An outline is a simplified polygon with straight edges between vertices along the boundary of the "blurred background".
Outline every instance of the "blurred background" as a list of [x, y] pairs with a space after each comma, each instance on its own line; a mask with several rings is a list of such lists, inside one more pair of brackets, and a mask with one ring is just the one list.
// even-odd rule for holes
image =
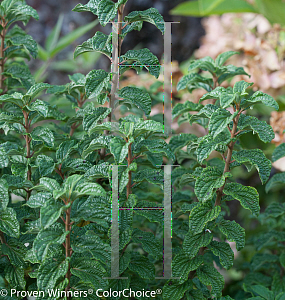
[[[125, 9], [125, 14], [134, 10], [143, 10], [153, 7], [157, 8], [166, 21], [181, 22], [172, 26], [172, 65], [173, 87], [173, 106], [177, 103], [184, 103], [187, 99], [196, 103], [205, 91], [195, 91], [190, 94], [184, 90], [179, 92], [175, 90], [175, 85], [181, 77], [187, 73], [187, 68], [190, 60], [210, 56], [214, 59], [223, 52], [231, 50], [241, 52], [231, 58], [229, 63], [243, 68], [252, 77], [237, 76], [226, 85], [233, 85], [236, 81], [243, 80], [254, 82], [253, 91], [258, 89], [271, 95], [278, 101], [280, 108], [279, 112], [274, 112], [270, 109], [261, 105], [247, 113], [269, 122], [275, 131], [275, 138], [270, 145], [261, 142], [252, 134], [243, 135], [242, 142], [246, 148], [261, 148], [269, 159], [275, 146], [285, 142], [284, 132], [285, 126], [285, 68], [284, 64], [285, 48], [285, 0], [206, 0], [191, 1], [175, 0], [129, 0]], [[111, 26], [101, 27], [96, 21], [96, 17], [92, 14], [87, 12], [81, 13], [72, 12], [73, 8], [80, 2], [86, 4], [87, 0], [78, 1], [72, 0], [27, 0], [27, 4], [35, 8], [39, 12], [40, 21], [31, 20], [26, 30], [40, 45], [39, 58], [30, 62], [32, 73], [36, 75], [37, 81], [45, 81], [52, 84], [65, 84], [69, 81], [68, 74], [79, 73], [87, 74], [90, 70], [102, 68], [109, 71], [110, 63], [106, 57], [97, 53], [86, 53], [73, 60], [73, 50], [84, 41], [91, 37], [99, 30], [107, 34], [111, 31]], [[163, 37], [155, 27], [147, 23], [140, 32], [135, 31], [128, 35], [123, 44], [122, 52], [132, 49], [149, 48], [162, 62], [163, 52]], [[244, 168], [238, 168], [234, 175], [238, 181], [245, 185], [254, 186], [260, 194], [260, 204], [262, 212], [271, 202], [284, 202], [283, 190], [279, 188], [266, 194], [255, 169], [249, 172]], [[248, 244], [263, 225], [261, 220], [253, 219], [247, 211], [241, 209], [237, 201], [230, 201], [229, 205], [231, 213], [230, 218], [240, 223], [246, 229]], [[155, 85], [156, 79], [145, 73], [138, 75], [134, 72], [126, 72], [123, 85], [132, 83], [143, 86], [147, 89], [151, 90], [152, 98], [161, 104], [163, 91], [161, 85]], [[178, 126], [175, 119], [173, 125], [175, 133], [184, 132], [191, 132], [201, 136], [206, 133], [198, 126]], [[242, 266], [237, 267], [226, 274], [226, 280], [234, 282], [242, 278], [243, 274], [238, 271]], [[249, 246], [238, 254], [249, 262], [255, 253], [254, 249]], [[281, 171], [285, 171], [285, 161], [282, 159], [273, 164], [272, 175]], [[161, 106], [154, 107], [152, 115], [159, 114]], [[229, 285], [229, 289], [237, 289], [237, 287]]]

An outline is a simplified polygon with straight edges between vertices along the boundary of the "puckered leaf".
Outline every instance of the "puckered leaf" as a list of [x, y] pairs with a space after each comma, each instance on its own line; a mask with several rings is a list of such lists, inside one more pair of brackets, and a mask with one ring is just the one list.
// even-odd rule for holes
[[52, 148], [54, 145], [54, 136], [51, 130], [50, 129], [38, 126], [39, 127], [34, 128], [34, 129], [31, 134], [31, 136], [34, 141], [38, 141], [44, 143], [47, 147]]
[[140, 182], [145, 180], [153, 184], [157, 184], [161, 186], [162, 189], [163, 185], [164, 177], [162, 170], [149, 169], [145, 169], [140, 171], [139, 171], [135, 174], [134, 181], [136, 182]]
[[155, 25], [162, 33], [163, 35], [164, 33], [164, 20], [162, 16], [161, 16], [156, 8], [150, 8], [144, 11], [133, 11], [127, 16], [123, 19], [127, 22], [131, 22], [142, 21], [148, 22]]
[[199, 201], [203, 202], [212, 198], [214, 191], [212, 190], [219, 188], [224, 185], [225, 181], [225, 177], [220, 169], [213, 167], [206, 167], [208, 168], [204, 168], [201, 174], [197, 179], [195, 185], [195, 193]]
[[44, 190], [52, 193], [55, 190], [59, 190], [60, 188], [60, 186], [58, 182], [54, 179], [49, 178], [45, 177], [41, 177], [40, 180], [39, 185], [34, 187], [34, 189], [39, 190]]
[[97, 15], [97, 11], [98, 5], [101, 0], [90, 0], [86, 5], [78, 4], [76, 6], [73, 10], [73, 11], [80, 12], [84, 12], [86, 11], [91, 12], [96, 15]]
[[207, 56], [201, 59], [191, 61], [189, 66], [188, 71], [191, 71], [198, 68], [204, 70], [204, 71], [208, 71], [212, 73], [214, 73], [216, 69], [214, 60], [211, 57]]
[[99, 108], [95, 108], [95, 109], [91, 114], [87, 114], [85, 115], [83, 121], [83, 125], [82, 123], [84, 130], [88, 131], [93, 129], [92, 128], [96, 126], [99, 120], [103, 120], [104, 119], [108, 116], [111, 111], [111, 109], [110, 108], [102, 107], [97, 107]]
[[281, 143], [283, 144], [278, 145], [274, 150], [272, 154], [272, 162], [274, 162], [281, 158], [285, 156], [285, 143]]
[[23, 98], [26, 103], [27, 103], [33, 99], [40, 93], [50, 87], [50, 85], [46, 83], [37, 83], [32, 86], [31, 87], [24, 96]]
[[172, 111], [172, 119], [173, 119], [182, 114], [187, 112], [194, 111], [199, 111], [203, 106], [196, 103], [194, 103], [190, 101], [186, 101], [184, 104], [180, 103], [176, 104]]
[[219, 55], [218, 56], [215, 61], [217, 67], [219, 67], [223, 66], [224, 63], [232, 56], [236, 54], [239, 54], [239, 52], [233, 51], [229, 51], [225, 52]]
[[225, 185], [224, 192], [227, 195], [231, 196], [235, 199], [239, 201], [243, 207], [250, 210], [254, 216], [258, 216], [260, 211], [259, 202], [259, 195], [255, 188], [248, 186], [244, 186], [238, 183], [229, 183]]
[[229, 132], [223, 132], [219, 134], [214, 138], [209, 134], [205, 136], [198, 140], [197, 157], [198, 161], [202, 164], [203, 160], [207, 159], [211, 153], [215, 150], [224, 149], [220, 147], [224, 147], [226, 146], [230, 143], [231, 139]]
[[253, 83], [251, 83], [241, 80], [243, 81], [239, 81], [235, 83], [233, 89], [233, 93], [237, 93], [242, 96], [249, 94], [245, 92], [247, 88], [253, 85]]
[[126, 103], [130, 103], [134, 105], [143, 110], [146, 115], [149, 115], [151, 111], [151, 99], [148, 93], [145, 92], [138, 88], [134, 87], [125, 87], [118, 91], [118, 93], [119, 97], [123, 98], [122, 103], [121, 101], [122, 104]]
[[249, 76], [242, 67], [237, 67], [233, 65], [229, 65], [225, 66], [222, 74], [218, 79], [218, 83], [220, 84], [224, 81], [233, 77], [237, 75], [245, 75]]
[[19, 35], [15, 34], [10, 38], [7, 39], [7, 43], [12, 46], [21, 46], [28, 51], [35, 60], [38, 54], [38, 46], [36, 42], [31, 36], [27, 34], [23, 35]]
[[26, 246], [22, 243], [15, 239], [9, 239], [7, 243], [8, 244], [2, 244], [1, 247], [1, 252], [9, 257], [11, 263], [16, 267], [22, 268], [24, 265], [24, 260], [27, 250]]
[[112, 0], [101, 0], [99, 3], [97, 10], [97, 13], [99, 21], [102, 26], [106, 26], [109, 21], [113, 19], [116, 15], [117, 14], [118, 4], [113, 2]]
[[219, 256], [220, 262], [223, 267], [227, 269], [231, 268], [233, 264], [234, 256], [234, 254], [229, 244], [225, 242], [212, 241], [208, 247], [213, 253], [214, 255]]
[[0, 102], [9, 103], [15, 104], [21, 108], [26, 104], [24, 104], [23, 95], [17, 92], [12, 93], [14, 94], [5, 94], [0, 96]]
[[103, 70], [92, 70], [91, 72], [87, 74], [86, 79], [86, 86], [85, 84], [86, 96], [89, 98], [93, 98], [99, 96], [99, 95], [102, 91], [102, 90], [107, 88], [110, 80], [110, 73], [107, 72]]
[[193, 285], [192, 281], [189, 280], [181, 284], [176, 280], [170, 280], [164, 285], [163, 290], [163, 299], [167, 299], [178, 300], [182, 299], [186, 291], [191, 290], [191, 289], [193, 286]]
[[260, 91], [256, 91], [251, 97], [245, 101], [245, 104], [249, 104], [260, 103], [260, 102], [267, 106], [271, 107], [277, 110], [279, 109], [279, 105], [278, 104], [273, 97]]
[[266, 158], [262, 150], [258, 149], [254, 149], [252, 150], [242, 150], [238, 152], [234, 152], [232, 158], [238, 162], [239, 163], [249, 163], [255, 166], [259, 173], [259, 174], [262, 184], [265, 184], [268, 179], [270, 175], [271, 169], [271, 164], [270, 160]]
[[18, 238], [20, 234], [20, 227], [15, 210], [12, 208], [8, 207], [4, 210], [1, 210], [0, 213], [0, 230], [5, 233], [9, 236], [13, 237]]
[[239, 120], [238, 125], [238, 129], [241, 130], [245, 129], [249, 127], [254, 131], [252, 132], [257, 133], [261, 141], [268, 143], [272, 141], [272, 140], [275, 136], [275, 134], [271, 126], [266, 123], [265, 121], [261, 121], [254, 117], [241, 114]]
[[[5, 278], [10, 284], [12, 286], [18, 287], [20, 289], [25, 289], [26, 283], [26, 281], [24, 277], [25, 275], [24, 268], [22, 267], [16, 267], [11, 264], [10, 264], [6, 266], [4, 270]], [[13, 298], [8, 297], [11, 299]]]
[[50, 227], [46, 229], [40, 231], [34, 241], [33, 246], [34, 251], [38, 260], [41, 261], [45, 259], [47, 257], [49, 249], [52, 245], [57, 244], [61, 244], [65, 241], [65, 237], [70, 233], [68, 231], [64, 231], [63, 225], [59, 224], [60, 223], [55, 223]]
[[134, 50], [130, 50], [128, 51], [120, 57], [120, 61], [128, 61], [120, 65], [120, 71], [122, 67], [124, 70], [124, 66], [127, 65], [127, 66], [132, 64], [132, 67], [139, 66], [144, 67], [148, 70], [150, 74], [158, 78], [160, 73], [160, 66], [158, 58], [153, 54], [151, 53], [149, 49], [145, 48], [144, 49]]
[[134, 125], [134, 130], [133, 137], [135, 138], [145, 133], [164, 133], [164, 125], [159, 122], [157, 122], [153, 120], [144, 120], [140, 119], [137, 123], [136, 121]]
[[232, 114], [228, 111], [224, 109], [217, 109], [212, 115], [209, 124], [209, 131], [213, 137], [214, 138], [219, 134], [224, 131], [227, 127], [232, 121], [237, 114], [238, 113]]
[[110, 145], [110, 151], [113, 155], [116, 162], [119, 163], [123, 162], [126, 157], [128, 153], [128, 148], [130, 143], [125, 142], [124, 140], [118, 137], [115, 137], [111, 140]]
[[39, 155], [36, 160], [36, 164], [38, 167], [39, 172], [41, 176], [47, 176], [53, 172], [55, 167], [55, 164], [52, 158], [48, 156], [44, 155]]
[[[90, 144], [86, 147], [82, 153], [82, 157], [85, 158], [90, 154], [97, 150], [104, 148], [109, 148], [110, 146], [111, 141], [114, 139], [114, 136], [99, 136], [99, 137], [92, 140]], [[94, 129], [95, 127], [92, 127], [94, 128], [90, 130], [90, 134]], [[97, 127], [99, 126], [95, 126]]]
[[268, 205], [265, 211], [266, 216], [270, 216], [276, 218], [279, 216], [284, 214], [285, 212], [285, 207], [284, 203], [276, 203], [272, 202], [269, 206]]
[[192, 209], [192, 210], [189, 217], [189, 227], [192, 232], [196, 234], [202, 232], [207, 223], [217, 218], [221, 210], [220, 206], [215, 206], [213, 209], [211, 204], [205, 203], [200, 203]]
[[228, 241], [237, 243], [236, 244], [236, 247], [238, 251], [242, 249], [245, 245], [245, 230], [239, 224], [234, 221], [227, 220], [223, 220], [219, 222], [218, 226], [220, 231], [224, 234], [225, 234], [228, 240]]
[[146, 279], [154, 279], [154, 275], [155, 270], [154, 266], [147, 257], [140, 255], [135, 255], [135, 256], [131, 261], [129, 265], [129, 269], [132, 271], [137, 273], [141, 278]]
[[190, 142], [198, 140], [197, 139], [197, 138], [194, 134], [186, 133], [182, 133], [180, 134], [175, 136], [170, 139], [169, 145], [173, 153], [177, 152], [179, 150], [190, 143]]
[[65, 141], [59, 145], [59, 146], [56, 152], [56, 158], [58, 162], [62, 162], [65, 159], [69, 157], [69, 156], [76, 147], [76, 141], [72, 140], [70, 141]]
[[196, 234], [195, 235], [191, 232], [189, 231], [185, 237], [184, 241], [183, 242], [183, 249], [186, 255], [188, 255], [190, 259], [196, 256], [196, 255], [201, 247], [205, 247], [212, 241], [213, 235], [207, 231], [202, 233]]
[[95, 35], [91, 38], [86, 41], [81, 45], [77, 46], [74, 53], [74, 58], [78, 57], [81, 54], [86, 52], [90, 52], [94, 51], [102, 53], [109, 57], [111, 57], [112, 53], [112, 36], [110, 35], [106, 35], [99, 31], [97, 31]]
[[212, 287], [212, 295], [214, 296], [220, 296], [224, 287], [224, 279], [222, 275], [217, 271], [217, 269], [212, 266], [208, 265], [203, 265], [199, 267], [197, 271], [197, 275], [201, 282], [206, 285], [211, 285]]
[[49, 110], [49, 106], [44, 102], [40, 100], [37, 100], [31, 104], [31, 106], [26, 107], [31, 111], [35, 111], [41, 115], [41, 116], [46, 117], [47, 117]]
[[133, 162], [122, 172], [121, 177], [119, 183], [119, 192], [122, 192], [127, 185], [129, 181], [129, 172], [133, 172], [137, 170], [137, 163], [135, 162]]
[[67, 272], [69, 263], [69, 258], [68, 258], [64, 260], [64, 257], [59, 256], [57, 257], [53, 257], [46, 260], [40, 265], [38, 272], [37, 282], [39, 290], [51, 290], [56, 286], [57, 280], [63, 277], [64, 277]]
[[265, 187], [266, 193], [267, 193], [272, 189], [279, 186], [280, 187], [284, 187], [282, 186], [285, 182], [285, 173], [276, 173], [278, 174], [274, 174], [267, 183]]
[[[0, 211], [5, 210], [9, 202], [9, 198], [8, 189], [9, 188], [8, 184], [4, 179], [0, 179]], [[1, 151], [0, 154], [1, 156]]]
[[196, 270], [203, 262], [203, 256], [200, 255], [191, 259], [185, 253], [181, 252], [175, 256], [173, 260], [172, 265], [173, 277], [180, 277], [179, 282], [180, 283], [182, 283], [188, 280], [188, 276], [190, 271]]
[[182, 77], [179, 81], [177, 85], [177, 91], [179, 91], [186, 88], [191, 92], [194, 89], [200, 87], [200, 88], [204, 88], [206, 91], [211, 90], [211, 87], [213, 83], [213, 80], [202, 76], [197, 73], [191, 73]]

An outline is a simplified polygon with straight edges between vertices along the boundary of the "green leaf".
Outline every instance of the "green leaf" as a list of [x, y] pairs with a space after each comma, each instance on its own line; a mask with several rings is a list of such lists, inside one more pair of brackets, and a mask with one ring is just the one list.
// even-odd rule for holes
[[33, 99], [40, 93], [50, 87], [50, 85], [46, 83], [37, 83], [31, 87], [24, 96], [23, 98], [26, 103], [27, 103]]
[[229, 183], [225, 185], [224, 192], [227, 195], [231, 196], [235, 199], [238, 200], [245, 209], [249, 209], [256, 218], [259, 214], [260, 210], [259, 203], [259, 197], [258, 193], [255, 188], [248, 186], [244, 186], [238, 183]]
[[[4, 168], [8, 166], [9, 162], [9, 159], [4, 149], [3, 148], [0, 148], [0, 168]], [[2, 145], [0, 145], [0, 147], [2, 147]]]
[[111, 113], [111, 109], [110, 108], [102, 107], [98, 107], [91, 113], [93, 114], [86, 114], [84, 117], [83, 122], [82, 124], [85, 131], [91, 131], [97, 124], [99, 120], [103, 120], [104, 119]]
[[218, 79], [218, 83], [220, 84], [224, 81], [225, 81], [237, 75], [246, 75], [250, 77], [245, 71], [242, 67], [237, 67], [232, 65], [228, 65], [224, 67], [223, 73]]
[[8, 256], [10, 260], [11, 263], [16, 267], [22, 268], [24, 265], [24, 260], [27, 250], [26, 246], [22, 243], [15, 239], [9, 239], [7, 243], [1, 245], [1, 250], [3, 254]]
[[142, 11], [132, 11], [127, 17], [126, 15], [124, 19], [126, 22], [130, 22], [143, 21], [148, 22], [155, 25], [162, 33], [163, 35], [164, 33], [164, 20], [162, 16], [161, 16], [156, 8], [149, 8], [149, 9]]
[[25, 271], [23, 267], [16, 267], [10, 264], [6, 266], [4, 270], [5, 278], [10, 284], [10, 285], [19, 288], [17, 289], [22, 289], [24, 290], [26, 285], [26, 281], [24, 277], [25, 275]]
[[90, 0], [86, 5], [78, 4], [76, 6], [73, 10], [73, 11], [78, 12], [87, 12], [85, 11], [91, 12], [96, 15], [97, 15], [97, 11], [98, 5], [101, 0]]
[[[184, 75], [179, 81], [177, 85], [177, 91], [183, 90], [183, 89], [187, 88], [190, 93], [193, 90], [198, 88], [202, 88], [207, 91], [210, 91], [213, 84], [213, 80], [210, 78], [204, 77], [200, 75], [197, 73], [189, 73], [191, 74]], [[190, 66], [196, 62], [195, 60], [190, 63]]]
[[122, 138], [116, 137], [114, 137], [111, 141], [109, 147], [110, 145], [110, 151], [114, 157], [115, 161], [118, 163], [122, 163], [126, 157], [128, 153], [129, 141], [127, 144]]
[[196, 103], [190, 102], [191, 101], [187, 101], [183, 103], [184, 104], [180, 103], [176, 104], [172, 111], [172, 119], [174, 119], [180, 115], [187, 112], [194, 111], [199, 111], [203, 106]]
[[143, 231], [139, 229], [135, 228], [132, 234], [132, 241], [135, 243], [139, 243], [141, 244], [144, 251], [145, 251], [157, 259], [158, 259], [162, 256], [163, 252], [162, 250], [162, 246], [160, 242], [152, 233]]
[[35, 141], [43, 142], [47, 147], [52, 148], [54, 145], [54, 136], [51, 130], [50, 129], [38, 126], [39, 127], [35, 127], [31, 134], [32, 139]]
[[276, 110], [280, 109], [278, 104], [273, 97], [260, 91], [256, 91], [251, 97], [245, 101], [245, 104], [253, 104], [260, 103], [260, 102], [267, 106], [274, 108]]
[[61, 244], [65, 241], [65, 237], [69, 234], [69, 231], [64, 231], [63, 225], [59, 224], [60, 223], [55, 223], [50, 227], [46, 229], [40, 231], [34, 241], [33, 246], [34, 251], [38, 260], [40, 261], [45, 260], [48, 254], [49, 248], [53, 245], [57, 244]]
[[55, 164], [52, 158], [48, 156], [44, 155], [39, 155], [36, 159], [36, 164], [38, 167], [39, 172], [41, 176], [47, 176], [51, 174], [54, 170], [55, 168]]
[[236, 247], [238, 251], [242, 249], [245, 245], [245, 229], [240, 226], [239, 224], [234, 221], [226, 220], [221, 220], [218, 225], [219, 230], [227, 237], [228, 241], [237, 243], [236, 244]]
[[[105, 285], [106, 285], [106, 281], [107, 280], [101, 279], [106, 275], [106, 271], [98, 261], [87, 259], [84, 257], [79, 257], [79, 258], [75, 260], [72, 264], [71, 269], [71, 273], [85, 283], [89, 283], [93, 286], [98, 289]], [[103, 284], [103, 280], [105, 281], [105, 284]]]
[[172, 265], [173, 277], [180, 277], [179, 281], [177, 282], [182, 283], [188, 280], [188, 276], [190, 272], [191, 271], [196, 270], [203, 262], [203, 256], [200, 255], [191, 259], [185, 253], [181, 252], [175, 256], [173, 260]]
[[247, 88], [253, 85], [253, 83], [249, 83], [245, 81], [239, 81], [235, 83], [233, 89], [233, 93], [237, 93], [242, 96], [249, 94], [245, 92]]
[[232, 158], [233, 159], [235, 160], [239, 163], [249, 163], [255, 166], [259, 173], [260, 179], [263, 185], [264, 184], [266, 183], [270, 175], [271, 169], [271, 164], [270, 160], [266, 158], [262, 150], [258, 149], [254, 149], [252, 150], [242, 150], [238, 152], [234, 152]]
[[141, 278], [146, 279], [154, 279], [155, 273], [155, 269], [153, 264], [147, 257], [140, 255], [135, 255], [135, 257], [130, 261], [129, 268], [132, 271], [138, 274]]
[[9, 103], [15, 104], [21, 108], [25, 105], [23, 99], [23, 95], [17, 92], [16, 92], [12, 94], [5, 94], [1, 96], [0, 97], [0, 102]]
[[254, 131], [252, 132], [257, 133], [261, 141], [265, 142], [263, 143], [268, 143], [272, 141], [273, 138], [274, 140], [275, 134], [271, 126], [266, 123], [265, 121], [261, 121], [256, 118], [256, 117], [244, 115], [245, 114], [241, 114], [239, 120], [238, 125], [238, 129], [241, 130], [245, 129], [249, 127]]
[[193, 284], [191, 280], [189, 280], [181, 284], [180, 285], [179, 281], [174, 280], [170, 280], [164, 285], [163, 290], [163, 299], [165, 299], [178, 300], [183, 299], [183, 295], [184, 295], [186, 291], [191, 290], [191, 289], [193, 286]]
[[140, 182], [145, 180], [149, 182], [150, 183], [159, 185], [162, 189], [163, 187], [164, 176], [162, 170], [158, 169], [144, 169], [140, 171], [139, 171], [135, 174], [134, 181], [135, 182]]
[[234, 254], [229, 244], [225, 242], [212, 241], [208, 247], [213, 253], [215, 255], [219, 257], [221, 265], [225, 268], [228, 269], [230, 269], [233, 265], [234, 258]]
[[217, 269], [212, 266], [208, 265], [203, 265], [199, 267], [197, 271], [197, 275], [201, 282], [206, 285], [210, 285], [212, 286], [212, 290], [211, 292], [214, 297], [220, 296], [224, 287], [224, 279], [222, 275], [217, 271]]
[[170, 139], [169, 144], [170, 147], [173, 153], [175, 153], [182, 148], [192, 142], [197, 140], [197, 138], [194, 134], [186, 133], [181, 133], [181, 134], [174, 136]]
[[249, 287], [245, 286], [245, 291], [250, 292], [251, 292], [253, 296], [255, 296], [257, 295], [262, 297], [262, 299], [271, 300], [276, 299], [274, 296], [273, 292], [269, 290], [269, 289], [264, 286], [260, 285], [252, 285]]
[[272, 162], [274, 162], [285, 156], [285, 143], [281, 143], [283, 144], [278, 145], [274, 150], [272, 154]]
[[86, 41], [81, 45], [77, 46], [74, 53], [74, 59], [83, 53], [96, 51], [106, 55], [106, 56], [111, 57], [112, 53], [112, 36], [110, 35], [106, 35], [99, 31], [97, 31], [95, 35], [91, 38]]
[[32, 106], [26, 107], [31, 111], [35, 111], [44, 117], [47, 117], [49, 110], [49, 106], [44, 102], [40, 100], [37, 100], [30, 105]]
[[208, 231], [201, 233], [193, 235], [193, 234], [190, 230], [186, 235], [184, 240], [183, 243], [183, 249], [186, 255], [188, 255], [190, 259], [194, 258], [199, 251], [199, 250], [201, 247], [205, 247], [212, 241], [213, 237], [212, 233], [209, 233]]
[[285, 173], [276, 173], [278, 174], [274, 174], [267, 183], [265, 187], [265, 190], [267, 194], [271, 189], [272, 189], [279, 186], [279, 187], [283, 187], [283, 185], [285, 182]]
[[9, 22], [17, 21], [21, 21], [26, 25], [30, 18], [31, 17], [37, 20], [39, 20], [39, 17], [37, 12], [35, 9], [28, 5], [24, 5], [18, 4], [11, 10], [12, 14], [16, 16], [16, 20], [12, 19], [13, 20]]
[[[42, 189], [44, 190], [52, 193], [55, 190], [59, 190], [60, 188], [60, 186], [58, 182], [54, 179], [49, 178], [45, 177], [41, 177], [40, 180], [39, 185], [34, 187], [34, 189], [40, 190]], [[43, 196], [42, 195], [41, 193], [39, 197]], [[48, 195], [45, 196], [48, 197]]]
[[228, 51], [223, 53], [222, 53], [219, 55], [217, 57], [215, 61], [217, 67], [222, 67], [227, 60], [232, 56], [236, 54], [239, 54], [239, 52], [233, 51]]
[[228, 111], [224, 109], [217, 109], [212, 115], [209, 124], [209, 131], [213, 137], [214, 138], [219, 134], [225, 130], [229, 124], [230, 124], [237, 114], [237, 113], [232, 114]]
[[121, 103], [122, 104], [126, 103], [130, 103], [136, 106], [144, 111], [144, 112], [147, 116], [150, 114], [151, 110], [151, 102], [152, 104], [151, 98], [148, 93], [145, 92], [138, 88], [134, 87], [129, 87], [127, 86], [118, 91], [119, 98], [120, 97], [124, 99]]
[[12, 208], [8, 207], [4, 210], [1, 210], [0, 213], [0, 230], [5, 233], [9, 236], [13, 237], [18, 238], [20, 234], [20, 227], [15, 210]]
[[77, 146], [76, 141], [73, 140], [69, 141], [65, 141], [60, 144], [56, 152], [56, 159], [58, 162], [62, 162], [64, 160], [69, 157], [74, 150], [75, 152], [76, 144]]
[[284, 214], [285, 212], [285, 207], [284, 203], [276, 203], [272, 202], [274, 203], [268, 204], [270, 205], [266, 207], [265, 214], [266, 216], [270, 216], [276, 218], [279, 216]]
[[26, 34], [27, 35], [15, 35], [10, 38], [7, 40], [8, 44], [15, 46], [21, 46], [28, 51], [33, 58], [36, 59], [38, 54], [38, 46], [36, 42], [30, 35]]
[[69, 259], [68, 257], [65, 261], [63, 257], [55, 257], [57, 258], [52, 257], [52, 258], [47, 259], [41, 264], [40, 265], [38, 272], [37, 280], [37, 284], [39, 289], [44, 291], [47, 290], [51, 290], [55, 287], [58, 280], [59, 279], [64, 277], [68, 270], [69, 263]]
[[49, 52], [51, 52], [53, 50], [57, 43], [60, 36], [61, 31], [63, 22], [64, 16], [63, 14], [60, 14], [57, 22], [55, 26], [52, 30], [51, 32], [48, 36], [45, 43], [45, 49]]
[[[4, 179], [0, 179], [0, 211], [3, 210], [5, 210], [9, 202], [9, 198], [8, 189], [9, 187], [7, 183]], [[1, 151], [0, 154], [1, 156]]]
[[207, 56], [203, 58], [202, 59], [194, 60], [191, 61], [189, 66], [188, 71], [189, 72], [198, 68], [203, 70], [204, 71], [208, 71], [214, 74], [216, 69], [214, 60], [211, 57]]
[[85, 84], [86, 96], [88, 98], [93, 98], [98, 97], [102, 90], [107, 88], [110, 80], [110, 73], [107, 72], [103, 70], [92, 70], [91, 72], [87, 74], [86, 79], [86, 86]]
[[119, 192], [121, 193], [127, 185], [129, 181], [129, 172], [135, 172], [137, 169], [137, 164], [136, 162], [132, 162], [123, 172], [120, 179], [119, 184]]
[[195, 193], [199, 201], [203, 202], [208, 200], [212, 198], [214, 193], [214, 191], [212, 190], [219, 188], [224, 185], [225, 181], [225, 177], [222, 172], [222, 171], [217, 168], [213, 167], [206, 167], [208, 168], [204, 168], [201, 174], [197, 179], [195, 183]]
[[[109, 148], [110, 146], [111, 141], [113, 140], [114, 136], [99, 136], [99, 137], [91, 141], [91, 142], [88, 147], [86, 147], [82, 153], [82, 157], [85, 158], [90, 154], [97, 150], [104, 148]], [[98, 129], [98, 127], [102, 128], [103, 127], [99, 125], [95, 127], [94, 127], [90, 130], [90, 134], [93, 133], [94, 129]], [[118, 142], [117, 140], [116, 142]]]
[[134, 152], [136, 153], [140, 153], [144, 152], [149, 151], [152, 153], [162, 153], [166, 156], [173, 160], [175, 160], [175, 156], [171, 150], [171, 149], [167, 143], [163, 140], [159, 139], [155, 140], [143, 140], [137, 143], [134, 148]]
[[115, 18], [115, 17], [117, 13], [118, 5], [112, 1], [110, 0], [101, 0], [98, 5], [97, 12], [98, 17], [99, 21], [102, 26], [106, 26], [108, 22]]
[[220, 213], [222, 211], [221, 210], [220, 206], [215, 206], [213, 209], [211, 204], [205, 203], [199, 203], [198, 205], [193, 208], [190, 214], [189, 219], [189, 227], [192, 232], [196, 234], [202, 232], [207, 223], [216, 219]]
[[83, 181], [76, 185], [75, 192], [78, 194], [77, 197], [85, 195], [92, 196], [104, 196], [106, 195], [106, 191], [104, 190], [102, 186], [97, 183], [85, 182]]
[[135, 138], [143, 134], [148, 133], [148, 134], [153, 133], [164, 133], [164, 125], [159, 122], [157, 122], [153, 120], [145, 120], [141, 119], [136, 122], [134, 122], [134, 128], [133, 137]]
[[226, 146], [230, 143], [231, 139], [230, 134], [227, 132], [223, 132], [219, 134], [214, 138], [209, 134], [203, 137], [199, 140], [198, 141], [198, 146], [196, 151], [197, 153], [197, 159], [199, 163], [201, 163], [206, 159], [208, 158], [211, 153], [215, 150], [219, 150]]
[[125, 61], [129, 61], [131, 62], [126, 62], [120, 65], [120, 71], [122, 67], [123, 69], [125, 65], [132, 65], [132, 67], [139, 66], [144, 67], [148, 70], [150, 74], [158, 78], [160, 74], [160, 66], [158, 58], [152, 53], [151, 53], [149, 49], [145, 48], [144, 49], [134, 50], [130, 50], [128, 51], [124, 54], [120, 56], [120, 62]]

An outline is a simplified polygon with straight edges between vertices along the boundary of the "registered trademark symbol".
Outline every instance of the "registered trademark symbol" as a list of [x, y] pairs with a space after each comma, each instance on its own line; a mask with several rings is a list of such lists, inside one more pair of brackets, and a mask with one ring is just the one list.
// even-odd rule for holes
[[93, 289], [88, 289], [88, 294], [93, 294]]
[[156, 294], [161, 294], [162, 292], [162, 290], [161, 289], [157, 289], [156, 292]]

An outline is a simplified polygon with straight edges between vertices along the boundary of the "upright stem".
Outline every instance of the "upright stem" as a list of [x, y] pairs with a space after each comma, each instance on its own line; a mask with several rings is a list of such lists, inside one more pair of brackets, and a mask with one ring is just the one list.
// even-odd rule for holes
[[[65, 246], [65, 252], [66, 258], [71, 257], [71, 247], [70, 238], [71, 224], [70, 220], [71, 214], [71, 208], [70, 206], [66, 212], [65, 229], [65, 231], [69, 231], [69, 233], [66, 237]], [[70, 269], [70, 265], [69, 263], [67, 274], [66, 272], [66, 277], [68, 280], [68, 285], [66, 288], [66, 292], [68, 292], [70, 288], [70, 282], [71, 274]], [[67, 297], [67, 300], [70, 300], [70, 297]]]
[[[129, 181], [128, 179], [127, 190], [127, 200], [129, 196], [132, 192], [131, 191], [131, 171], [128, 172]], [[128, 148], [128, 167], [129, 167], [132, 161], [132, 157], [131, 144], [130, 144]]]
[[118, 55], [120, 58], [121, 52], [122, 38], [120, 36], [122, 33], [122, 28], [123, 16], [124, 6], [126, 5], [121, 5], [118, 9]]
[[[230, 170], [230, 165], [232, 158], [233, 151], [235, 143], [235, 141], [231, 141], [228, 147], [227, 155], [224, 169], [223, 174], [224, 174]], [[231, 131], [231, 138], [234, 138], [236, 134], [237, 130], [238, 123], [241, 111], [240, 111], [238, 115], [234, 118], [233, 123], [233, 127]], [[215, 202], [215, 206], [217, 206], [221, 204], [221, 200], [223, 193], [224, 188], [226, 183], [226, 179], [224, 185], [217, 190], [217, 197]]]

